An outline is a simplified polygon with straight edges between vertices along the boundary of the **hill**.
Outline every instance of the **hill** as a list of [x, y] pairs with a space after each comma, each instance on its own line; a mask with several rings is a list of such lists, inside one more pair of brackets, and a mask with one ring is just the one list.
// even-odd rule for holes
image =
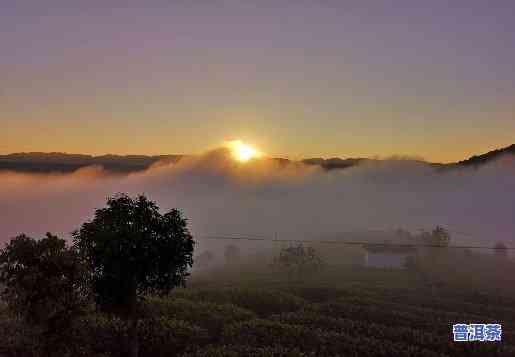
[[515, 144], [510, 145], [510, 146], [485, 153], [485, 154], [473, 156], [465, 160], [456, 163], [461, 166], [470, 166], [477, 167], [493, 161], [498, 159], [504, 156], [511, 155], [515, 155]]
[[160, 161], [178, 162], [181, 159], [182, 155], [160, 155], [156, 156], [134, 155], [108, 155], [96, 156], [75, 154], [57, 153], [17, 153], [0, 156], [0, 170], [5, 170], [21, 172], [26, 172], [45, 173], [56, 172], [61, 173], [72, 172], [84, 167], [91, 166], [102, 166], [105, 170], [117, 173], [127, 173], [141, 171]]
[[[5, 170], [20, 172], [49, 173], [54, 172], [63, 173], [72, 172], [87, 166], [102, 166], [105, 170], [123, 174], [145, 170], [157, 162], [178, 162], [185, 155], [157, 155], [153, 156], [139, 155], [107, 155], [97, 156], [77, 154], [32, 152], [30, 153], [15, 153], [7, 155], [0, 155], [0, 171]], [[450, 169], [462, 167], [471, 167], [476, 168], [507, 155], [515, 155], [515, 144], [472, 157], [455, 163], [445, 164], [427, 163], [438, 169]], [[300, 161], [307, 165], [319, 166], [326, 170], [344, 169], [370, 162], [378, 161], [377, 159], [363, 158], [341, 158], [335, 157], [326, 159], [322, 158], [308, 158]], [[280, 158], [273, 158], [285, 166], [291, 160]]]

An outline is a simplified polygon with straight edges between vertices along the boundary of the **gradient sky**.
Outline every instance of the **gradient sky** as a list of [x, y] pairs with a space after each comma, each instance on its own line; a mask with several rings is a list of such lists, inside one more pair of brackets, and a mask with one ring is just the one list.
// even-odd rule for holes
[[512, 0], [399, 1], [353, 0], [284, 1], [204, 0], [165, 1], [65, 0], [2, 0], [0, 4], [0, 153], [23, 151], [60, 151], [97, 154], [110, 153], [131, 154], [198, 153], [236, 137], [254, 144], [266, 153], [294, 158], [320, 156], [387, 156], [397, 154], [421, 157], [434, 161], [452, 161], [515, 142], [515, 5]]

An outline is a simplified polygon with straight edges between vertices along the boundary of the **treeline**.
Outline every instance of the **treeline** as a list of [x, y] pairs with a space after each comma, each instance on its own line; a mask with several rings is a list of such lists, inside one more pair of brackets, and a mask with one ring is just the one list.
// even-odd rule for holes
[[31, 327], [35, 338], [40, 342], [37, 347], [37, 355], [48, 356], [62, 356], [83, 353], [81, 343], [72, 343], [77, 333], [76, 325], [81, 318], [95, 311], [110, 314], [120, 319], [126, 328], [127, 334], [124, 341], [125, 355], [138, 357], [139, 345], [138, 325], [142, 302], [147, 295], [166, 295], [174, 288], [185, 284], [189, 269], [193, 263], [194, 242], [187, 226], [187, 221], [176, 208], [162, 215], [157, 205], [144, 196], [132, 198], [123, 193], [108, 199], [107, 207], [96, 210], [93, 219], [85, 223], [76, 231], [72, 233], [73, 244], [68, 246], [65, 240], [49, 233], [42, 239], [36, 240], [25, 235], [21, 235], [11, 240], [0, 252], [0, 294], [10, 316], [20, 323]]

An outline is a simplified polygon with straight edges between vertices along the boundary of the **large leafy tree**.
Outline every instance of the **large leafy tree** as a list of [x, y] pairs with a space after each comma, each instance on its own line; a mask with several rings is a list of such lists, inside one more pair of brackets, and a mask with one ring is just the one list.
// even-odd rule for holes
[[47, 355], [52, 351], [56, 353], [63, 343], [63, 339], [70, 330], [73, 321], [85, 311], [88, 295], [85, 289], [85, 270], [76, 251], [66, 245], [66, 241], [48, 233], [44, 239], [36, 240], [25, 235], [21, 235], [11, 240], [0, 252], [0, 275], [1, 297], [7, 304], [11, 313], [25, 322], [42, 330], [47, 345], [42, 348], [49, 348]]
[[106, 208], [96, 210], [94, 217], [91, 221], [84, 223], [81, 228], [72, 234], [76, 248], [80, 251], [90, 271], [93, 294], [99, 307], [117, 314], [126, 319], [129, 325], [130, 336], [129, 355], [134, 356], [138, 355], [137, 334], [137, 314], [139, 301], [147, 294], [166, 294], [175, 287], [184, 285], [193, 260], [194, 241], [187, 227], [187, 222], [179, 210], [174, 209], [162, 215], [157, 205], [142, 195], [132, 198], [124, 194], [120, 194], [108, 199]]

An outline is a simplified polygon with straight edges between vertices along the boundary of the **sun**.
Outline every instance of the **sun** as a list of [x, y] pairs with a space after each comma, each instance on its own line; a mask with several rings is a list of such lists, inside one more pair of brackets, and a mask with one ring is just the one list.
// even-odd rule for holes
[[241, 162], [246, 162], [261, 155], [257, 150], [239, 140], [235, 140], [237, 141], [232, 141], [228, 143], [228, 147], [232, 150], [232, 153], [235, 159]]

